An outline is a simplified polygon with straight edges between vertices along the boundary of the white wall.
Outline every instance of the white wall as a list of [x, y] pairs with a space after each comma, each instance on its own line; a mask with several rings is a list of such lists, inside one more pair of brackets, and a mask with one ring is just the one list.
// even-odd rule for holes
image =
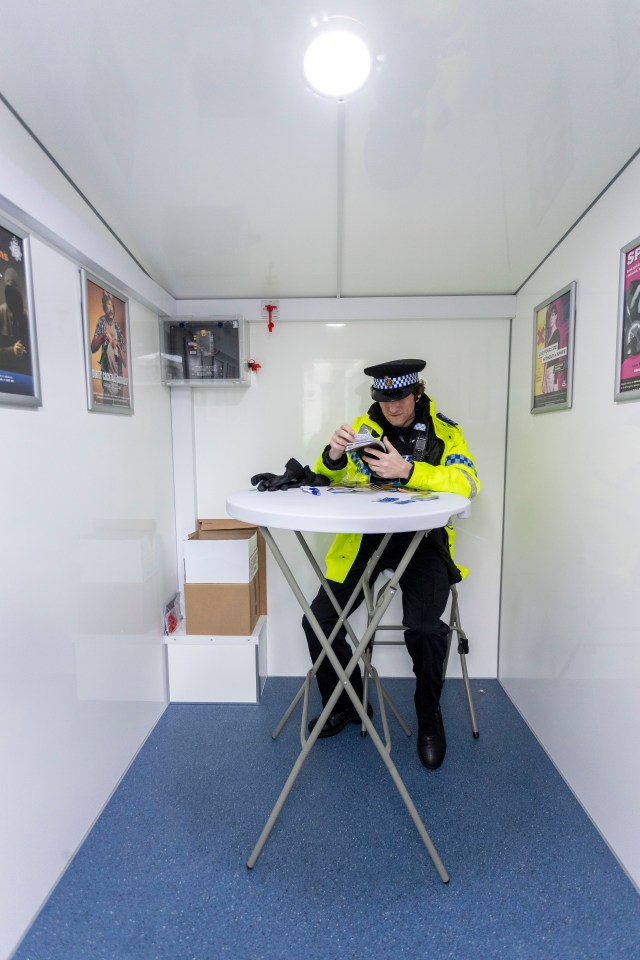
[[[640, 402], [613, 403], [620, 248], [640, 234], [640, 161], [634, 162], [520, 292], [513, 326], [500, 669], [505, 688], [635, 882], [640, 885], [640, 757], [637, 732], [640, 727], [640, 627], [638, 617], [638, 584], [640, 580], [640, 516], [636, 508], [640, 479]], [[533, 307], [573, 280], [578, 282], [573, 409], [530, 415]]]
[[[0, 958], [11, 953], [166, 705], [165, 655], [161, 634], [161, 607], [176, 586], [176, 565], [169, 393], [159, 382], [157, 316], [149, 307], [130, 299], [132, 373], [135, 411], [131, 417], [88, 412], [86, 399], [78, 265], [51, 245], [58, 229], [63, 247], [80, 224], [66, 183], [50, 169], [44, 177], [41, 154], [0, 109], [2, 189], [18, 202], [20, 177], [32, 181], [32, 209], [23, 222], [33, 226], [38, 196], [48, 220], [31, 242], [43, 406], [37, 409], [0, 406], [2, 457], [0, 544], [2, 560], [2, 629], [0, 633], [0, 901]], [[104, 254], [112, 271], [122, 268], [129, 291], [139, 283], [143, 299], [164, 302], [163, 293], [126, 260], [119, 247], [86, 217], [76, 239], [86, 245], [86, 264], [95, 266]]]
[[[0, 634], [0, 727], [2, 731], [0, 817], [2, 835], [0, 956], [4, 956], [27, 926], [164, 708], [165, 704], [165, 659], [161, 633], [161, 607], [175, 587], [175, 549], [168, 395], [159, 383], [157, 356], [157, 318], [144, 307], [130, 301], [135, 414], [127, 417], [88, 412], [84, 380], [78, 271], [75, 265], [36, 240], [32, 244], [36, 312], [43, 404], [39, 409], [1, 407], [3, 462], [1, 546], [3, 559], [3, 628]], [[155, 352], [155, 362], [141, 359]]]
[[[251, 475], [265, 470], [280, 474], [290, 456], [312, 465], [336, 426], [369, 408], [369, 380], [362, 372], [366, 364], [397, 356], [420, 356], [428, 360], [424, 381], [439, 410], [461, 423], [470, 448], [475, 454], [483, 486], [470, 520], [458, 522], [457, 556], [472, 572], [461, 588], [461, 615], [472, 646], [468, 669], [474, 676], [496, 676], [501, 538], [509, 329], [509, 319], [401, 319], [388, 304], [389, 320], [350, 320], [337, 327], [320, 321], [276, 322], [275, 330], [268, 334], [266, 322], [249, 324], [250, 353], [262, 366], [249, 387], [196, 389], [193, 398], [197, 468], [197, 510], [199, 518], [226, 516], [225, 501], [230, 491], [249, 487]], [[276, 565], [268, 558], [269, 675], [303, 675], [309, 667], [308, 653], [300, 625], [301, 612]], [[308, 597], [316, 593], [317, 584], [292, 534], [279, 537], [284, 554], [295, 563]], [[411, 676], [410, 662], [404, 649], [380, 651], [379, 666], [385, 675]], [[322, 559], [332, 537], [313, 534], [310, 539], [317, 557]], [[453, 656], [450, 675], [459, 673], [458, 658]]]

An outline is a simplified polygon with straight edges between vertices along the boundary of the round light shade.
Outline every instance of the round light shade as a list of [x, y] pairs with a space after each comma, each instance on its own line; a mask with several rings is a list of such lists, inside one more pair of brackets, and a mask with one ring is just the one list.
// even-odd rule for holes
[[353, 33], [342, 30], [334, 30], [323, 33], [314, 39], [307, 50], [304, 59], [304, 71], [308, 81], [315, 91], [327, 96], [341, 98], [356, 91], [367, 81], [371, 68], [371, 55], [365, 43]]

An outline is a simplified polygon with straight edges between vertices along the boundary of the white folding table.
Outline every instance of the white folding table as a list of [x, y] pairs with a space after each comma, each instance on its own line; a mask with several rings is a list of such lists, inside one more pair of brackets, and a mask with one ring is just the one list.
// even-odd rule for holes
[[[351, 684], [350, 677], [358, 662], [364, 656], [368, 644], [392, 598], [400, 579], [423, 537], [432, 529], [445, 526], [452, 516], [467, 512], [470, 500], [457, 494], [441, 493], [429, 498], [403, 488], [395, 491], [366, 488], [316, 487], [301, 487], [285, 491], [265, 492], [246, 490], [231, 494], [227, 500], [227, 511], [231, 517], [259, 526], [272, 553], [322, 646], [320, 657], [328, 657], [338, 677], [336, 688], [308, 737], [301, 731], [301, 750], [246, 865], [250, 868], [254, 866], [304, 762], [343, 690], [350, 698], [397, 788], [443, 882], [448, 883], [449, 877], [423, 823], [391, 758]], [[304, 532], [383, 534], [383, 538], [344, 608], [340, 609], [303, 535]], [[294, 532], [309, 562], [334, 603], [339, 619], [331, 635], [326, 637], [290, 568], [273, 537], [272, 530], [286, 530]], [[370, 576], [392, 533], [414, 533], [361, 638], [356, 638], [347, 618], [365, 582]], [[347, 628], [356, 648], [349, 663], [344, 670], [330, 645], [343, 623]]]

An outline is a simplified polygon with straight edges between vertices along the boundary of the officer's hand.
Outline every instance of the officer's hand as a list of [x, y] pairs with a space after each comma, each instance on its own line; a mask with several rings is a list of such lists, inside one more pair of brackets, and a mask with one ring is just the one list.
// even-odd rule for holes
[[345, 452], [346, 445], [354, 441], [355, 437], [355, 432], [349, 424], [342, 424], [333, 434], [329, 443], [329, 455], [332, 461], [337, 461], [341, 459]]
[[404, 460], [395, 447], [386, 438], [382, 437], [386, 448], [386, 454], [372, 448], [367, 448], [362, 452], [362, 456], [368, 466], [375, 475], [384, 479], [391, 480], [408, 478], [411, 471], [411, 462]]

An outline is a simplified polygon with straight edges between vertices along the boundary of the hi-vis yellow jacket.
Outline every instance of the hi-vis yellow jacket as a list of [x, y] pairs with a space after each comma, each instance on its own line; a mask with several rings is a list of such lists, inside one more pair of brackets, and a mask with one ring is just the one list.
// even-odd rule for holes
[[[443, 445], [439, 463], [414, 461], [413, 474], [404, 486], [408, 489], [456, 493], [471, 499], [480, 491], [480, 482], [477, 475], [474, 461], [467, 447], [461, 428], [457, 424], [435, 411], [435, 406], [429, 398], [425, 397], [425, 413], [428, 408], [426, 430], [431, 430]], [[363, 534], [337, 534], [325, 558], [327, 579], [343, 583], [357, 555]], [[329, 469], [321, 454], [314, 467], [315, 472], [328, 477], [332, 483], [365, 484], [370, 482], [370, 475], [358, 457], [348, 456], [346, 466], [337, 470]], [[361, 428], [369, 429], [375, 436], [382, 436], [383, 429], [379, 423], [370, 416], [371, 409], [368, 414], [358, 417], [351, 426], [357, 434]], [[451, 558], [453, 554], [455, 534], [453, 527], [447, 525], [446, 530]], [[469, 571], [457, 564], [461, 579], [465, 577]]]

